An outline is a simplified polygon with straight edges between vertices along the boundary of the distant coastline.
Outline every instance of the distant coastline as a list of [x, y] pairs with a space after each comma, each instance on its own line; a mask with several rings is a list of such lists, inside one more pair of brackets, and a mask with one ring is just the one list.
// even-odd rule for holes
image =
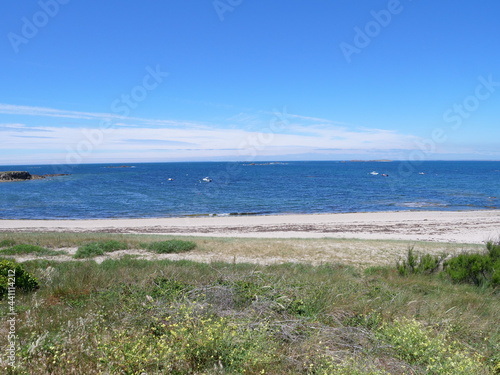
[[340, 161], [344, 163], [351, 162], [357, 162], [355, 163], [361, 162], [359, 163], [368, 162], [392, 162], [395, 160], [383, 159], [380, 159], [376, 160], [356, 160]]

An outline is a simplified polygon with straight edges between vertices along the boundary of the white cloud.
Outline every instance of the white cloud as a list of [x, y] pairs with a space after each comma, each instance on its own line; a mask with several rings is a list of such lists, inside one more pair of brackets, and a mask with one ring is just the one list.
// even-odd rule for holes
[[[19, 163], [67, 163], [68, 155], [77, 153], [83, 163], [109, 161], [112, 154], [113, 160], [145, 160], [149, 161], [176, 160], [212, 160], [220, 158], [229, 158], [233, 160], [248, 160], [285, 155], [303, 155], [340, 158], [346, 154], [387, 155], [402, 155], [418, 148], [419, 137], [384, 129], [354, 128], [325, 119], [283, 113], [287, 120], [279, 127], [273, 128], [270, 124], [276, 113], [238, 114], [229, 119], [235, 126], [204, 124], [193, 122], [121, 117], [113, 114], [67, 111], [48, 108], [19, 106], [0, 104], [0, 113], [34, 116], [37, 124], [46, 122], [50, 125], [34, 126], [28, 122], [17, 121], [1, 124], [2, 148], [0, 152], [0, 164], [7, 164], [13, 158]], [[96, 122], [59, 126], [46, 119], [62, 117], [84, 120], [102, 118], [106, 116], [112, 117], [113, 128], [106, 132], [96, 128]], [[453, 148], [449, 145], [447, 153]]]

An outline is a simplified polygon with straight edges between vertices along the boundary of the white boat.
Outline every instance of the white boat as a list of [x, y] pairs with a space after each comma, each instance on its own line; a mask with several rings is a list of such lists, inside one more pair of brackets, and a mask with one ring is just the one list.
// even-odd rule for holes
[[379, 173], [375, 171], [370, 172], [371, 175], [378, 175]]
[[208, 177], [205, 177], [201, 180], [204, 182], [212, 182], [212, 179]]

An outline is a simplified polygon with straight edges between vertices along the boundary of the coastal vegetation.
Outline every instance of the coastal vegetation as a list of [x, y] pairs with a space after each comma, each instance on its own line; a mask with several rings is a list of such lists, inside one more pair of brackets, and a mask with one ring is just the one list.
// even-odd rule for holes
[[[125, 250], [130, 247], [127, 243], [114, 240], [108, 240], [104, 241], [100, 241], [87, 243], [79, 247], [73, 257], [78, 259], [85, 258], [90, 258], [103, 255], [106, 253], [112, 252], [120, 250]], [[177, 240], [174, 239], [170, 240], [145, 243], [141, 243], [138, 248], [141, 249], [146, 249], [161, 254], [180, 253], [190, 251], [196, 247], [195, 243], [191, 241]]]
[[479, 253], [463, 253], [447, 258], [443, 255], [438, 256], [427, 254], [419, 254], [414, 252], [413, 247], [409, 248], [407, 256], [403, 261], [397, 263], [397, 268], [400, 275], [405, 276], [412, 274], [430, 274], [439, 272], [443, 270], [447, 277], [454, 282], [459, 283], [469, 283], [479, 287], [486, 287], [490, 286], [495, 287], [500, 286], [500, 242], [495, 243], [490, 241], [486, 245], [486, 251]]
[[12, 278], [15, 278], [15, 288], [24, 292], [29, 292], [37, 289], [39, 286], [37, 279], [32, 275], [24, 269], [23, 265], [11, 260], [5, 259], [0, 259], [0, 299], [1, 299], [8, 295], [9, 287], [13, 288], [13, 283]]
[[[13, 245], [9, 247], [4, 248], [0, 242], [0, 255], [23, 255], [32, 254], [42, 256], [52, 256], [65, 254], [65, 252], [61, 251], [48, 249], [37, 245], [25, 244], [21, 244]], [[13, 241], [7, 241], [4, 243], [13, 243]]]
[[[126, 255], [119, 259], [107, 259], [99, 264], [92, 260], [57, 261], [41, 258], [20, 263], [3, 260], [7, 267], [20, 267], [39, 288], [16, 290], [17, 334], [18, 355], [15, 369], [3, 364], [5, 374], [61, 374], [84, 373], [137, 374], [240, 374], [495, 374], [500, 368], [500, 330], [498, 326], [499, 296], [497, 287], [456, 282], [430, 260], [414, 252], [413, 271], [401, 274], [400, 267], [389, 265], [358, 267], [330, 263], [319, 265], [288, 263], [267, 265], [221, 262], [202, 263], [183, 260], [144, 260]], [[94, 234], [54, 234], [32, 235], [6, 234], [0, 240], [7, 246], [38, 238], [37, 246], [54, 241], [69, 246], [88, 244], [91, 237], [104, 248], [125, 244], [130, 249], [157, 242], [158, 237]], [[0, 317], [7, 319], [8, 306], [2, 302]], [[491, 244], [486, 251], [496, 253], [498, 244]], [[206, 241], [193, 239], [196, 249]], [[6, 345], [6, 337], [1, 336], [0, 345]]]
[[108, 241], [92, 242], [83, 245], [78, 248], [74, 256], [76, 258], [89, 258], [102, 255], [107, 252], [111, 252], [128, 248], [127, 244], [119, 241], [113, 240], [106, 240]]
[[177, 240], [173, 239], [171, 240], [162, 241], [143, 244], [142, 243], [142, 247], [160, 254], [180, 253], [185, 252], [192, 250], [196, 247], [196, 243], [192, 241]]

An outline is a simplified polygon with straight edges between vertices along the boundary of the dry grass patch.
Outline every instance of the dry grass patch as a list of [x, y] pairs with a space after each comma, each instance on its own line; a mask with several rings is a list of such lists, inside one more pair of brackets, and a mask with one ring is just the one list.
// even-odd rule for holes
[[[0, 241], [13, 241], [17, 243], [28, 243], [55, 249], [63, 248], [72, 255], [77, 247], [92, 242], [117, 241], [126, 245], [130, 250], [120, 251], [116, 253], [105, 253], [95, 259], [99, 262], [108, 259], [114, 259], [125, 254], [135, 255], [143, 259], [164, 259], [179, 260], [183, 259], [201, 262], [219, 262], [270, 264], [296, 262], [317, 265], [328, 263], [340, 263], [364, 268], [379, 265], [392, 265], [399, 259], [405, 256], [409, 246], [413, 246], [416, 252], [438, 255], [445, 253], [451, 255], [467, 251], [477, 251], [483, 248], [483, 245], [456, 244], [386, 240], [335, 239], [331, 238], [319, 239], [266, 239], [244, 238], [221, 238], [150, 235], [93, 233], [0, 233]], [[197, 247], [187, 253], [179, 254], [157, 254], [143, 251], [145, 245], [155, 242], [178, 239], [190, 241]], [[24, 261], [36, 258], [27, 256], [15, 258]], [[66, 261], [68, 257], [62, 256], [54, 258]]]

